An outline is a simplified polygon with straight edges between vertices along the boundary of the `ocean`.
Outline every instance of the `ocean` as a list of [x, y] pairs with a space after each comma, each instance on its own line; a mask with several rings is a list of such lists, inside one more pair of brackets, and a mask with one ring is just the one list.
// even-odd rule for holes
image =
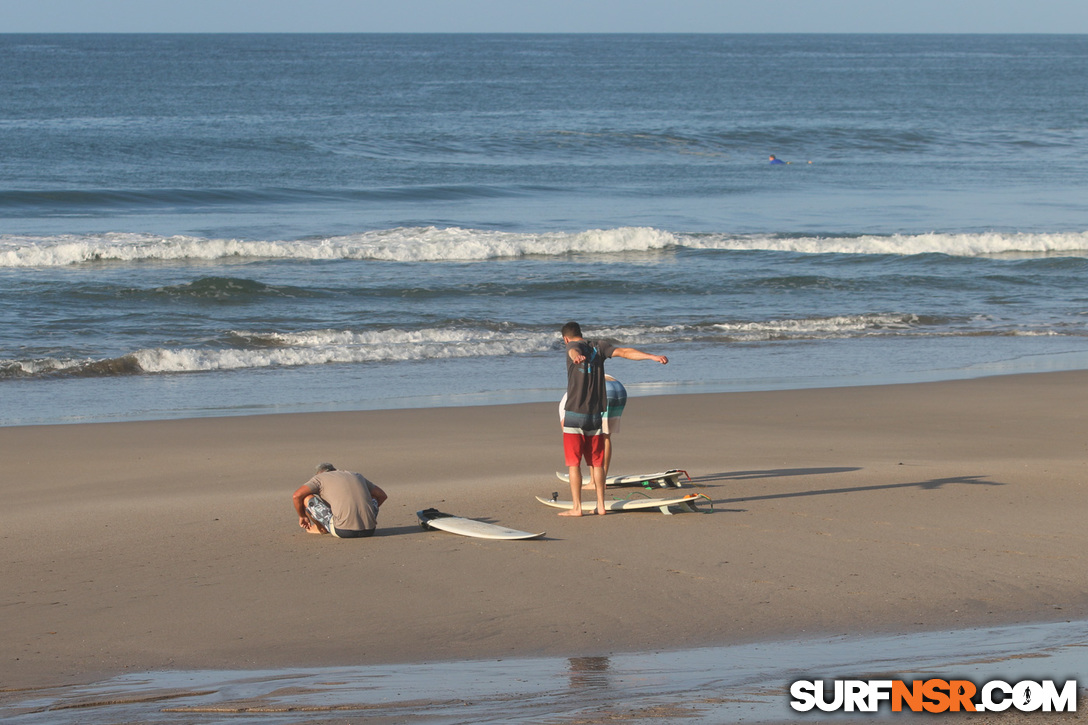
[[588, 333], [671, 357], [668, 367], [619, 360], [608, 366], [633, 395], [894, 383], [1088, 367], [1088, 36], [893, 35], [8, 35], [0, 40], [0, 426], [559, 400], [566, 383], [559, 326], [577, 319]]

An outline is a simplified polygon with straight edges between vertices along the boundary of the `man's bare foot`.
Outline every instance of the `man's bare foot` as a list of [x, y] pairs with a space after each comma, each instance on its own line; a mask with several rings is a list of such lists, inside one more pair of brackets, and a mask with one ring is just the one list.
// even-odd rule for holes
[[595, 509], [595, 513], [602, 516], [607, 514], [607, 509], [598, 507], [599, 508]]
[[558, 514], [558, 516], [571, 517], [581, 517], [583, 514], [581, 508], [572, 509], [563, 511]]

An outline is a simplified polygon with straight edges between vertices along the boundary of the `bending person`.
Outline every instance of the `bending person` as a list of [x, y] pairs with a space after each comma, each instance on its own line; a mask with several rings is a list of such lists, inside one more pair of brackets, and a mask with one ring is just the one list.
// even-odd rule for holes
[[309, 533], [320, 534], [328, 533], [338, 538], [359, 538], [372, 536], [376, 527], [378, 510], [388, 497], [381, 488], [358, 473], [337, 470], [331, 463], [322, 463], [317, 468], [317, 473], [293, 493], [293, 505], [299, 517], [299, 526]]

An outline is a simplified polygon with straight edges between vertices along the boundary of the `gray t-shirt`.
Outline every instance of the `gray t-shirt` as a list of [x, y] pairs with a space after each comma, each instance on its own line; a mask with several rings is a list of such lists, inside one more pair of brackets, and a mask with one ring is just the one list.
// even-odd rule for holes
[[305, 484], [308, 488], [327, 502], [332, 512], [332, 523], [337, 530], [370, 531], [376, 528], [377, 507], [370, 488], [373, 484], [360, 474], [348, 471], [335, 470], [318, 473]]
[[567, 393], [566, 410], [571, 412], [591, 415], [603, 413], [607, 406], [604, 364], [605, 359], [612, 357], [616, 346], [605, 340], [581, 340], [568, 342], [567, 350], [578, 349], [586, 359], [577, 365], [567, 356]]

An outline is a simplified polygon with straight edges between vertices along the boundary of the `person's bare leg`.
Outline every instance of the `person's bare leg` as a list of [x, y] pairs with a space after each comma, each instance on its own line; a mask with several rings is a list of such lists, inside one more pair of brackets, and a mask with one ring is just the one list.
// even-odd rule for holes
[[582, 480], [580, 465], [575, 465], [569, 466], [569, 479], [572, 497], [572, 508], [568, 510], [560, 512], [558, 516], [582, 516], [581, 498]]
[[597, 502], [596, 514], [600, 515], [605, 515], [608, 511], [605, 507], [605, 481], [604, 468], [600, 466], [591, 468], [591, 477], [596, 492]]
[[[604, 463], [603, 468], [604, 478], [606, 482], [610, 465], [612, 453], [612, 446], [610, 436], [609, 434], [602, 434], [604, 439]], [[588, 482], [583, 483], [583, 489], [594, 489], [595, 487], [591, 476]]]

